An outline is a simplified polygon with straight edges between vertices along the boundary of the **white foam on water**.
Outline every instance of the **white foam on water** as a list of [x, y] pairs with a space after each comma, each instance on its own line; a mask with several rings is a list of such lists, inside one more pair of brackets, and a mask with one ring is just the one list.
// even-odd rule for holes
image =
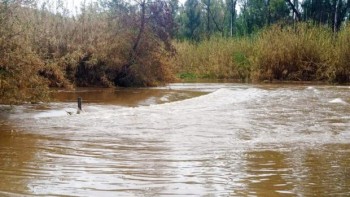
[[349, 104], [347, 102], [340, 98], [336, 98], [334, 99], [329, 101], [329, 103], [340, 104], [345, 104], [343, 105]]
[[[109, 136], [120, 135], [151, 136], [160, 135], [159, 138], [172, 136], [172, 140], [187, 141], [195, 140], [204, 143], [211, 139], [216, 139], [217, 145], [227, 146], [227, 144], [284, 143], [296, 143], [300, 142], [323, 143], [334, 141], [340, 142], [350, 138], [350, 133], [343, 133], [344, 129], [349, 123], [348, 119], [344, 119], [338, 124], [331, 124], [326, 121], [329, 111], [329, 107], [319, 108], [318, 97], [298, 90], [265, 90], [253, 87], [249, 88], [235, 87], [222, 88], [205, 95], [180, 101], [136, 107], [123, 107], [112, 105], [101, 105], [89, 104], [84, 107], [85, 113], [76, 114], [76, 108], [60, 103], [54, 104], [54, 110], [40, 112], [25, 118], [24, 121], [31, 122], [34, 116], [35, 123], [31, 124], [32, 130], [50, 134], [71, 132], [75, 135], [105, 135]], [[338, 98], [328, 103], [347, 103]], [[336, 112], [334, 119], [339, 118]], [[66, 111], [73, 112], [68, 115]], [[338, 131], [336, 136], [333, 131]], [[338, 115], [344, 117], [343, 113]]]
[[42, 112], [39, 113], [34, 115], [34, 118], [38, 119], [41, 118], [58, 117], [70, 115], [77, 113], [77, 109], [71, 108], [65, 108], [61, 110], [50, 110]]
[[[231, 121], [238, 121], [237, 124], [242, 124], [245, 120], [241, 117], [244, 113], [238, 114], [230, 119], [225, 119], [222, 115], [231, 116], [237, 113], [233, 108], [239, 109], [239, 103], [243, 103], [260, 96], [265, 91], [253, 88], [232, 90], [223, 88], [209, 94], [185, 100], [162, 104], [136, 107], [122, 107], [109, 105], [99, 106], [84, 107], [85, 112], [81, 114], [75, 114], [73, 109], [69, 108], [57, 109], [39, 113], [34, 115], [35, 119], [39, 122], [33, 125], [46, 130], [50, 130], [50, 127], [60, 128], [63, 124], [66, 128], [66, 125], [79, 125], [84, 132], [100, 130], [106, 132], [110, 132], [142, 129], [147, 130], [195, 130], [195, 131], [220, 128], [224, 129], [227, 123], [231, 124]], [[72, 115], [67, 115], [67, 111], [73, 111]], [[216, 112], [220, 112], [218, 115]]]
[[316, 88], [312, 86], [309, 86], [305, 89], [309, 91], [313, 91], [315, 93], [319, 93], [320, 91]]
[[162, 97], [161, 96], [160, 101], [164, 102], [168, 102], [169, 100], [169, 95], [166, 95]]

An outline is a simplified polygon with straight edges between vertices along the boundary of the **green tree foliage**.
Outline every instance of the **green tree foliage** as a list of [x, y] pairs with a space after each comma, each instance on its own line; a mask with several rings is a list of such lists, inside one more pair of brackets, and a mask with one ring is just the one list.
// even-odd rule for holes
[[270, 0], [269, 7], [269, 14], [271, 15], [267, 16], [270, 18], [268, 23], [269, 25], [272, 24], [277, 23], [281, 21], [285, 21], [289, 19], [290, 19], [290, 11], [288, 7], [284, 1], [282, 0]]
[[183, 28], [182, 32], [184, 36], [192, 40], [196, 40], [198, 41], [200, 37], [201, 14], [201, 6], [199, 1], [197, 0], [187, 0], [183, 11], [181, 14], [183, 15], [182, 21], [184, 25], [182, 26]]
[[236, 15], [237, 11], [236, 10], [237, 0], [228, 0], [226, 3], [228, 8], [229, 14], [228, 21], [229, 25], [228, 27], [229, 31], [229, 35], [232, 37], [235, 33], [235, 29]]
[[349, 13], [350, 9], [350, 1], [348, 0], [305, 0], [302, 4], [303, 12], [303, 16], [305, 20], [311, 20], [315, 22], [316, 23], [329, 25], [330, 27], [334, 27], [334, 30], [338, 31], [340, 28], [341, 24], [345, 21], [346, 17]]
[[335, 31], [339, 30], [349, 16], [350, 10], [350, 0], [259, 0], [228, 0], [224, 1], [218, 0], [204, 0], [200, 1], [194, 0], [187, 0], [185, 4], [182, 8], [177, 17], [180, 29], [178, 37], [194, 40], [200, 40], [211, 35], [220, 35], [227, 36], [240, 35], [248, 35], [259, 31], [264, 27], [276, 24], [287, 25], [297, 21], [312, 21], [316, 24], [326, 25]]
[[171, 37], [175, 37], [178, 31], [177, 32], [178, 28], [178, 25], [176, 19], [179, 12], [180, 7], [179, 6], [179, 1], [177, 0], [170, 0], [169, 3], [172, 19], [173, 25], [171, 33]]
[[205, 0], [201, 1], [195, 0], [187, 0], [184, 5], [180, 10], [179, 14], [176, 21], [179, 23], [179, 33], [177, 37], [181, 39], [186, 38], [195, 41], [200, 41], [201, 39], [208, 38], [212, 35], [220, 34], [221, 35], [226, 35], [230, 32], [229, 11], [225, 2], [221, 0]]
[[242, 7], [242, 16], [245, 23], [246, 33], [251, 33], [263, 27], [266, 23], [266, 16], [267, 10], [265, 4], [265, 2], [260, 0], [247, 0]]
[[286, 22], [289, 18], [289, 10], [284, 0], [263, 0], [265, 1], [257, 0], [243, 0], [241, 7], [241, 13], [238, 17], [237, 22], [237, 26], [240, 34], [250, 34], [259, 30], [267, 25], [273, 24], [282, 21]]
[[221, 35], [225, 35], [228, 30], [227, 28], [229, 27], [228, 24], [229, 24], [227, 20], [229, 18], [228, 15], [229, 14], [228, 10], [224, 1], [220, 0], [215, 0], [217, 1], [211, 0], [211, 4], [209, 12], [210, 19], [211, 23], [208, 23], [212, 26], [211, 28], [214, 33], [217, 32], [221, 34]]

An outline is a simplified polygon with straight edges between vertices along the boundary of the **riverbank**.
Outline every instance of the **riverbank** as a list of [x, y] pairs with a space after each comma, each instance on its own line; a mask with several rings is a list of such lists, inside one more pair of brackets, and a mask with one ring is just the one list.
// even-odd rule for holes
[[329, 28], [314, 26], [305, 23], [294, 26], [281, 27], [277, 25], [267, 28], [255, 35], [239, 38], [230, 38], [216, 37], [197, 43], [193, 43], [185, 41], [175, 43], [178, 54], [175, 58], [177, 77], [184, 79], [238, 79], [242, 82], [260, 82], [305, 81], [342, 84], [350, 82], [350, 27], [345, 27], [335, 35]]
[[[172, 41], [172, 52], [163, 50], [165, 46], [159, 42], [154, 44], [152, 40], [145, 40], [143, 50], [138, 52], [137, 62], [133, 61], [132, 65], [128, 63], [128, 53], [124, 52], [131, 47], [126, 44], [117, 48], [109, 47], [100, 44], [109, 41], [117, 43], [119, 38], [105, 38], [88, 47], [83, 43], [76, 43], [68, 41], [62, 44], [67, 47], [63, 53], [58, 45], [54, 47], [53, 56], [48, 56], [49, 49], [45, 52], [33, 50], [37, 48], [53, 47], [27, 41], [25, 45], [20, 45], [21, 39], [16, 38], [8, 42], [0, 42], [0, 46], [8, 50], [12, 48], [17, 49], [12, 51], [0, 51], [0, 60], [0, 104], [19, 104], [25, 102], [44, 102], [50, 99], [49, 88], [54, 87], [71, 89], [75, 87], [116, 87], [121, 86], [132, 87], [136, 86], [141, 87], [160, 86], [170, 82], [185, 81], [211, 80], [252, 83], [302, 83], [309, 82], [313, 83], [346, 84], [350, 83], [350, 26], [346, 26], [335, 34], [328, 28], [316, 26], [305, 23], [301, 23], [294, 26], [288, 26], [282, 27], [277, 25], [269, 27], [253, 35], [242, 37], [229, 38], [225, 37], [213, 37], [199, 42], [181, 41]], [[146, 50], [150, 46], [154, 51]]]

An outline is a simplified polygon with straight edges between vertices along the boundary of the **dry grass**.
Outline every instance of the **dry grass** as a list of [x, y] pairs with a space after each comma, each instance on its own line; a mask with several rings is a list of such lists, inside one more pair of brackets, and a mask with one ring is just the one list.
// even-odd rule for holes
[[243, 81], [272, 81], [276, 80], [293, 81], [324, 81], [342, 83], [346, 83], [350, 82], [349, 76], [350, 66], [350, 27], [343, 28], [337, 35], [333, 34], [330, 29], [323, 27], [310, 26], [309, 24], [299, 24], [296, 26], [282, 27], [277, 25], [266, 29], [251, 37], [238, 38], [215, 38], [195, 44], [187, 42], [176, 43], [178, 54], [176, 61], [176, 70], [180, 77], [217, 78], [241, 79]]
[[283, 28], [275, 26], [260, 33], [254, 45], [254, 60], [252, 61], [253, 71], [253, 79], [259, 80], [283, 80], [304, 81], [325, 80], [324, 72], [325, 67], [328, 67], [329, 58], [331, 58], [332, 48], [332, 33], [326, 29], [319, 27], [308, 27], [307, 24], [301, 24], [295, 28], [291, 27]]
[[200, 43], [194, 44], [187, 41], [179, 43], [174, 43], [177, 50], [177, 55], [175, 61], [175, 70], [179, 73], [180, 77], [211, 78], [221, 79], [238, 78], [244, 80], [249, 77], [249, 70], [248, 55], [251, 51], [252, 46], [249, 39], [237, 39], [215, 38], [204, 41]]
[[332, 65], [325, 68], [326, 70], [327, 76], [330, 81], [337, 83], [349, 83], [350, 81], [350, 27], [348, 24], [337, 36], [333, 49], [332, 57], [330, 61], [330, 65]]

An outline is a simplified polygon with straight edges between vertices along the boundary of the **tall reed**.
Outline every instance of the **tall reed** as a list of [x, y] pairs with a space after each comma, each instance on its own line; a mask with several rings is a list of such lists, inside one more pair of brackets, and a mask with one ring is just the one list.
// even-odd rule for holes
[[252, 45], [249, 39], [232, 39], [217, 37], [197, 43], [192, 43], [188, 41], [180, 42], [176, 42], [175, 46], [177, 50], [177, 55], [175, 58], [175, 69], [179, 76], [184, 78], [188, 77], [193, 78], [205, 78], [228, 79], [233, 78], [235, 79], [239, 78], [243, 80], [249, 77], [250, 69], [248, 58], [251, 52]]
[[176, 42], [177, 53], [176, 64], [177, 72], [180, 77], [219, 78], [241, 79], [243, 81], [295, 81], [324, 81], [340, 83], [345, 83], [350, 82], [349, 76], [350, 64], [350, 28], [346, 27], [336, 34], [326, 27], [314, 26], [307, 23], [301, 23], [294, 26], [285, 26], [277, 25], [269, 27], [250, 37], [232, 38], [213, 38], [199, 43], [181, 42]]
[[300, 24], [294, 27], [293, 26], [287, 27], [274, 26], [265, 30], [259, 34], [254, 46], [253, 61], [252, 60], [253, 79], [258, 81], [265, 80], [282, 80], [305, 81], [325, 80], [327, 78], [324, 75], [326, 67], [329, 67], [329, 59], [330, 61], [333, 46], [332, 43], [332, 32], [322, 27], [309, 26], [308, 24]]
[[349, 83], [350, 81], [350, 26], [348, 25], [342, 29], [339, 33], [335, 39], [332, 56], [330, 66], [326, 68], [327, 72], [327, 76], [330, 81], [338, 83]]

